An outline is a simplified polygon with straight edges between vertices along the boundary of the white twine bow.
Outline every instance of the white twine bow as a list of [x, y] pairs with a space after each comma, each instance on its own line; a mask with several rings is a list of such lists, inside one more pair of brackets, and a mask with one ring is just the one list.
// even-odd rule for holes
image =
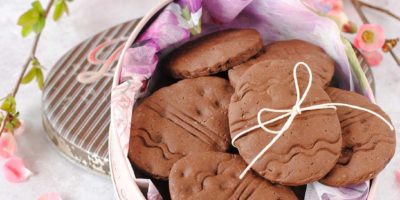
[[[313, 76], [310, 67], [306, 63], [302, 62], [295, 63], [293, 74], [294, 81], [296, 92], [296, 101], [291, 109], [278, 109], [264, 108], [260, 109], [257, 115], [257, 120], [258, 124], [243, 131], [236, 135], [232, 140], [232, 145], [236, 148], [235, 142], [241, 137], [261, 127], [265, 132], [277, 135], [253, 158], [253, 159], [239, 177], [241, 180], [260, 157], [282, 136], [285, 131], [289, 129], [294, 120], [296, 116], [301, 114], [302, 112], [307, 111], [325, 109], [336, 109], [337, 106], [347, 107], [367, 112], [379, 118], [389, 126], [391, 130], [395, 130], [394, 129], [390, 122], [383, 117], [377, 113], [371, 110], [361, 107], [349, 104], [341, 103], [327, 103], [309, 106], [307, 107], [300, 107], [305, 99], [306, 98], [312, 84]], [[297, 68], [300, 66], [304, 66], [307, 70], [309, 77], [308, 84], [302, 96], [300, 92], [297, 75]], [[288, 118], [281, 129], [277, 131], [272, 130], [266, 127], [268, 125], [283, 119]], [[262, 123], [261, 116], [263, 112], [283, 113], [283, 114], [272, 119]]]

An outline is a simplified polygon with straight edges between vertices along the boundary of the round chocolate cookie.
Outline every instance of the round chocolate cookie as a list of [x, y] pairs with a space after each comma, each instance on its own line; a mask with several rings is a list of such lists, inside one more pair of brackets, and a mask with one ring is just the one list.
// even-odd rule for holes
[[178, 160], [184, 156], [194, 152], [213, 151], [226, 151], [230, 145], [229, 129], [227, 113], [229, 103], [232, 92], [232, 89], [227, 80], [217, 77], [201, 77], [201, 78], [182, 80], [175, 84], [160, 89], [144, 100], [138, 107], [133, 110], [131, 132], [128, 157], [135, 166], [156, 178], [167, 179], [172, 165]]
[[308, 64], [312, 70], [316, 77], [320, 78], [324, 88], [329, 86], [334, 74], [335, 69], [334, 62], [320, 47], [302, 40], [290, 40], [286, 41], [280, 41], [272, 43], [268, 45], [265, 51], [266, 57], [268, 59], [285, 59], [293, 61], [295, 63], [302, 61]]
[[169, 187], [172, 200], [185, 200], [190, 199], [207, 200], [211, 199], [216, 200], [223, 200], [227, 199], [234, 200], [238, 199], [255, 200], [265, 199], [274, 200], [286, 200], [297, 199], [294, 193], [287, 187], [279, 185], [274, 185], [250, 171], [243, 179], [239, 179], [239, 174], [245, 169], [246, 164], [239, 155], [215, 152], [207, 152], [189, 155], [183, 158], [174, 164], [170, 174]]
[[[381, 171], [394, 155], [396, 143], [395, 131], [392, 131], [382, 120], [367, 112], [345, 107], [337, 106], [337, 112], [342, 129], [342, 136], [343, 140], [342, 149], [342, 153], [336, 165], [333, 169], [321, 182], [328, 185], [340, 187], [364, 182], [373, 178]], [[344, 103], [358, 106], [369, 109], [379, 114], [389, 121], [390, 119], [378, 106], [372, 103], [365, 97], [356, 93], [334, 88], [327, 88], [326, 91], [333, 102]]]
[[266, 46], [264, 51], [257, 57], [237, 66], [233, 67], [228, 73], [231, 84], [234, 88], [237, 82], [244, 72], [254, 64], [267, 60], [284, 60], [291, 63], [293, 65], [298, 62], [302, 61], [308, 64], [312, 70], [315, 77], [321, 79], [321, 83], [324, 88], [328, 87], [331, 81], [334, 74], [335, 67], [334, 66], [334, 61], [319, 47], [310, 43], [304, 41], [298, 40], [289, 40], [287, 41], [280, 41], [269, 44], [271, 45]]
[[[321, 179], [334, 167], [340, 155], [341, 149], [341, 129], [336, 112], [332, 109], [322, 109], [320, 110], [304, 111], [296, 116], [290, 127], [270, 149], [257, 160], [252, 169], [272, 182], [293, 186], [303, 185]], [[293, 66], [281, 65], [274, 65], [270, 66], [269, 62], [264, 62], [252, 66], [243, 76], [240, 80], [231, 99], [231, 103], [229, 107], [229, 123], [232, 138], [241, 132], [257, 125], [257, 114], [261, 108], [284, 109], [291, 109], [296, 101], [296, 94], [293, 77]], [[260, 151], [272, 140], [275, 135], [265, 132], [260, 127], [239, 138], [235, 143], [241, 155], [247, 163], [251, 162]], [[302, 107], [330, 102], [329, 95], [314, 81], [307, 96], [301, 106]], [[297, 74], [301, 93], [305, 90], [308, 80], [308, 74], [304, 68], [299, 67]], [[287, 117], [268, 126], [271, 130], [279, 130], [287, 120]], [[283, 113], [264, 113], [260, 116], [263, 122], [276, 117]]]
[[254, 56], [262, 49], [263, 45], [262, 39], [259, 33], [253, 29], [231, 29], [213, 33], [210, 34], [187, 43], [180, 47], [172, 53], [169, 61], [168, 66], [172, 74], [175, 78], [191, 78], [205, 76], [227, 70], [250, 59], [250, 58]]

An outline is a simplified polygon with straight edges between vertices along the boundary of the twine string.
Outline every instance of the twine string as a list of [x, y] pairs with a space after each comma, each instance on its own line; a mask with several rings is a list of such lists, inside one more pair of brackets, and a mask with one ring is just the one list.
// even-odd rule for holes
[[[341, 106], [359, 110], [367, 112], [377, 117], [388, 125], [391, 130], [394, 130], [392, 124], [381, 115], [371, 110], [362, 107], [349, 104], [341, 103], [327, 103], [302, 107], [301, 106], [308, 94], [312, 84], [313, 76], [310, 68], [305, 62], [299, 62], [295, 64], [293, 71], [293, 75], [296, 92], [296, 101], [291, 109], [280, 109], [264, 108], [260, 109], [257, 115], [257, 120], [258, 124], [243, 131], [239, 133], [234, 137], [232, 139], [232, 145], [237, 148], [235, 142], [241, 137], [255, 130], [261, 128], [267, 133], [276, 134], [273, 138], [253, 159], [247, 166], [238, 178], [242, 179], [251, 168], [278, 140], [282, 136], [285, 131], [289, 129], [294, 120], [296, 116], [302, 114], [302, 112], [307, 111], [327, 109], [332, 109], [336, 110], [337, 106]], [[307, 86], [302, 95], [300, 91], [297, 74], [297, 70], [300, 66], [305, 67], [308, 73], [309, 77]], [[271, 130], [266, 126], [280, 120], [288, 118], [280, 130]], [[276, 117], [267, 121], [263, 122], [261, 117], [264, 112], [279, 113], [284, 113]]]

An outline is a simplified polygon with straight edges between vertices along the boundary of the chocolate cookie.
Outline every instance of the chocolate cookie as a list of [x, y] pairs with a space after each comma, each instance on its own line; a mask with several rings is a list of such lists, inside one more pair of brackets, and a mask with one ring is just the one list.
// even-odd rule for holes
[[213, 74], [230, 69], [234, 66], [242, 63], [254, 56], [262, 49], [263, 45], [262, 39], [259, 33], [253, 29], [231, 29], [213, 33], [212, 33], [198, 39], [185, 44], [172, 53], [169, 61], [168, 66], [172, 74], [175, 78], [193, 78]]
[[244, 63], [240, 65], [233, 67], [228, 73], [230, 82], [234, 88], [235, 84], [238, 80], [244, 73], [244, 72], [254, 64], [262, 61], [269, 60], [281, 59], [289, 62], [293, 65], [298, 62], [302, 61], [308, 64], [312, 70], [315, 77], [318, 77], [321, 81], [322, 85], [324, 88], [328, 87], [331, 81], [334, 74], [335, 67], [334, 66], [334, 61], [319, 47], [310, 43], [304, 41], [298, 40], [290, 40], [286, 41], [280, 41], [269, 44], [271, 45], [266, 46], [264, 52], [259, 56]]
[[[391, 130], [382, 120], [367, 112], [345, 107], [337, 107], [337, 111], [342, 129], [342, 136], [343, 140], [342, 149], [342, 153], [336, 165], [330, 173], [325, 178], [319, 181], [325, 184], [338, 187], [361, 183], [373, 178], [381, 171], [394, 155], [396, 143], [395, 132]], [[326, 91], [332, 100], [332, 102], [336, 102], [350, 104], [366, 108], [378, 113], [386, 119], [390, 120], [388, 116], [376, 105], [370, 102], [367, 98], [356, 93], [334, 88], [327, 88]]]
[[[304, 111], [296, 117], [290, 127], [274, 145], [253, 165], [252, 169], [262, 176], [273, 182], [293, 186], [306, 184], [321, 179], [334, 167], [340, 155], [341, 149], [341, 129], [336, 112], [332, 109], [323, 109], [319, 110]], [[262, 108], [285, 109], [291, 109], [296, 101], [296, 95], [293, 77], [293, 66], [269, 66], [269, 62], [264, 62], [252, 66], [242, 77], [236, 86], [229, 108], [229, 123], [232, 138], [241, 132], [257, 125], [257, 113]], [[247, 163], [251, 162], [260, 151], [272, 140], [275, 135], [265, 132], [259, 128], [238, 139], [235, 143], [241, 155]], [[301, 107], [331, 102], [329, 97], [321, 87], [313, 83], [307, 96]], [[300, 90], [303, 93], [309, 79], [305, 68], [300, 67], [297, 72]], [[286, 118], [268, 126], [273, 130], [279, 130], [287, 120]], [[283, 113], [269, 113], [261, 114], [262, 121], [267, 121]]]
[[237, 155], [213, 152], [207, 152], [189, 155], [183, 158], [174, 164], [170, 174], [169, 187], [172, 200], [201, 199], [207, 200], [211, 199], [216, 200], [223, 200], [228, 199], [233, 200], [237, 199], [258, 200], [262, 199], [277, 200], [282, 200], [297, 199], [294, 193], [287, 187], [279, 185], [274, 185], [250, 171], [243, 179], [239, 179], [239, 174], [246, 168], [246, 163]]
[[227, 113], [229, 103], [232, 92], [232, 88], [227, 81], [221, 78], [213, 77], [201, 77], [201, 78], [182, 80], [175, 84], [160, 89], [147, 98], [133, 111], [130, 142], [129, 147], [129, 158], [134, 165], [144, 171], [156, 178], [167, 179], [168, 175], [173, 164], [178, 160], [184, 156], [194, 152], [213, 151], [226, 151], [230, 145], [229, 129]]

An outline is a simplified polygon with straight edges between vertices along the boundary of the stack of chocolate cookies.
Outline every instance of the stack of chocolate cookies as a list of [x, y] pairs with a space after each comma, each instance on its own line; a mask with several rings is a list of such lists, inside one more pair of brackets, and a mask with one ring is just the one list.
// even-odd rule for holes
[[[395, 148], [395, 133], [380, 119], [370, 113], [345, 107], [335, 109], [323, 109], [306, 111], [295, 117], [290, 127], [274, 145], [256, 161], [251, 170], [241, 180], [239, 176], [254, 157], [276, 136], [257, 128], [235, 141], [236, 150], [231, 146], [231, 139], [241, 132], [258, 124], [257, 115], [261, 108], [291, 109], [296, 101], [296, 92], [293, 77], [293, 66], [300, 61], [307, 63], [310, 67], [313, 75], [312, 85], [301, 107], [333, 102], [337, 102], [355, 105], [374, 111], [390, 121], [389, 117], [377, 106], [369, 102], [367, 98], [355, 93], [331, 87], [331, 81], [335, 72], [334, 61], [319, 47], [300, 40], [279, 41], [265, 46], [259, 33], [252, 29], [230, 29], [207, 35], [187, 43], [172, 52], [166, 59], [165, 66], [175, 79], [181, 79], [170, 85], [159, 89], [141, 102], [133, 111], [129, 152], [129, 158], [133, 166], [154, 179], [169, 181], [170, 199], [302, 199], [301, 195], [296, 195], [289, 186], [301, 186], [318, 180], [327, 185], [338, 187], [361, 183], [375, 177], [385, 166], [393, 156]], [[300, 91], [304, 91], [308, 83], [309, 75], [305, 69], [299, 67], [297, 74]], [[267, 126], [274, 130], [280, 129], [287, 120], [279, 120]], [[262, 121], [268, 121], [276, 117], [279, 113], [265, 113], [261, 115]]]

